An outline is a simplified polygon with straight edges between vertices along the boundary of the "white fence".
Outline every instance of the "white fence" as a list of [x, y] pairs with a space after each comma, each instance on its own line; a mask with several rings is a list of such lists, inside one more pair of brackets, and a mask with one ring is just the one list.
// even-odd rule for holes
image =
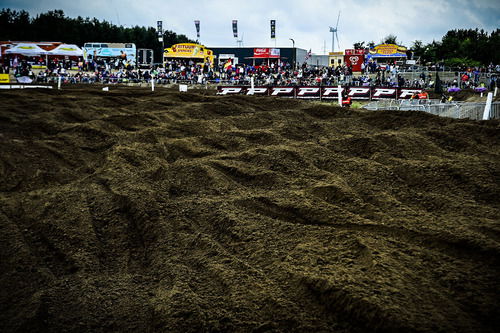
[[[421, 111], [444, 117], [448, 117], [461, 119], [466, 118], [476, 120], [482, 120], [486, 103], [460, 102], [453, 102], [443, 103], [438, 100], [380, 100], [371, 102], [364, 106], [365, 109], [372, 110], [391, 110], [414, 111]], [[493, 102], [491, 106], [490, 119], [500, 119], [500, 102]]]

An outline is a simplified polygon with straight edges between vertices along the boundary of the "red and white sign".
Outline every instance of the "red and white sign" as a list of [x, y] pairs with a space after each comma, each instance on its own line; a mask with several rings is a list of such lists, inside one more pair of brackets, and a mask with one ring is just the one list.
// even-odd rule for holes
[[236, 87], [232, 86], [234, 87], [218, 87], [218, 90], [217, 95], [240, 94], [248, 89], [245, 87]]
[[372, 99], [375, 99], [373, 100], [384, 98], [395, 99], [397, 95], [397, 88], [375, 88], [374, 93], [373, 91]]
[[270, 96], [293, 97], [294, 97], [295, 89], [295, 87], [271, 87], [270, 90]]
[[345, 51], [345, 55], [364, 55], [365, 53], [366, 52], [362, 49], [346, 49]]
[[[338, 99], [339, 91], [338, 87], [323, 87], [322, 94], [322, 98], [327, 99]], [[340, 95], [344, 89], [344, 88], [341, 87], [340, 90]]]
[[348, 96], [352, 98], [353, 99], [371, 99], [371, 88], [367, 87], [352, 87], [348, 88]]
[[362, 69], [362, 64], [364, 61], [364, 55], [345, 55], [344, 57], [344, 61], [347, 66], [351, 67], [353, 72], [360, 72]]
[[245, 93], [248, 95], [262, 95], [267, 96], [268, 94], [268, 88], [266, 87], [254, 87], [253, 92], [251, 88], [248, 88], [248, 91]]
[[338, 99], [338, 94], [346, 90], [349, 97], [355, 100], [367, 100], [390, 99], [409, 99], [413, 94], [422, 92], [422, 89], [400, 88], [378, 87], [341, 87], [339, 92], [336, 86], [319, 87], [315, 86], [308, 86], [294, 87], [290, 86], [268, 87], [261, 86], [255, 87], [253, 92], [249, 86], [219, 86], [217, 94], [222, 95], [243, 94], [250, 95], [271, 96], [304, 98], [331, 99]]
[[280, 49], [276, 48], [254, 48], [254, 57], [257, 58], [280, 58]]
[[409, 89], [401, 88], [399, 91], [398, 95], [398, 99], [409, 99], [415, 94], [421, 93], [422, 91], [422, 89]]
[[310, 87], [298, 87], [296, 97], [299, 98], [319, 98], [320, 96], [320, 87], [312, 87], [308, 86]]

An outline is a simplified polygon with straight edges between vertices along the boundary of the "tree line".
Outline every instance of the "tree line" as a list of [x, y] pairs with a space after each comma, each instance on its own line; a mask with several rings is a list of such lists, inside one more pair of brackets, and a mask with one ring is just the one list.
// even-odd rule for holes
[[[32, 17], [25, 10], [17, 11], [3, 8], [0, 12], [0, 40], [7, 41], [59, 41], [83, 46], [85, 42], [134, 42], [138, 48], [146, 48], [155, 50], [155, 61], [160, 61], [161, 44], [158, 40], [156, 29], [152, 27], [126, 27], [113, 24], [105, 20], [101, 21], [95, 18], [81, 17], [74, 18], [66, 17], [62, 10], [54, 10]], [[416, 59], [420, 59], [420, 63], [443, 63], [448, 66], [486, 66], [491, 63], [500, 65], [500, 28], [490, 33], [477, 29], [449, 30], [441, 40], [425, 44], [420, 40], [415, 40], [409, 48], [409, 55]], [[165, 47], [178, 43], [193, 42], [187, 36], [166, 30], [163, 35]], [[372, 41], [354, 43], [354, 48], [371, 48], [376, 44]], [[381, 42], [386, 43], [398, 44], [397, 35], [391, 34], [384, 38]]]
[[[85, 42], [116, 42], [123, 43], [130, 42], [135, 43], [137, 48], [153, 49], [155, 54], [155, 61], [161, 61], [160, 51], [161, 45], [155, 28], [142, 26], [126, 27], [113, 24], [105, 20], [101, 21], [95, 18], [82, 17], [72, 18], [66, 16], [62, 10], [54, 10], [32, 17], [24, 10], [18, 11], [4, 8], [0, 12], [0, 41], [56, 41], [83, 46]], [[177, 43], [194, 42], [185, 35], [166, 30], [163, 35], [165, 48]]]
[[[452, 67], [461, 66], [487, 66], [491, 63], [495, 65], [500, 64], [500, 30], [499, 28], [489, 33], [482, 30], [477, 29], [461, 29], [449, 30], [441, 40], [425, 44], [420, 40], [415, 40], [409, 48], [409, 54], [413, 59], [420, 60], [421, 64], [431, 63], [435, 64], [437, 63]], [[397, 35], [391, 34], [380, 41], [383, 43], [398, 44]], [[372, 41], [367, 43], [363, 42], [354, 43], [354, 48], [367, 48], [372, 47], [376, 44]]]

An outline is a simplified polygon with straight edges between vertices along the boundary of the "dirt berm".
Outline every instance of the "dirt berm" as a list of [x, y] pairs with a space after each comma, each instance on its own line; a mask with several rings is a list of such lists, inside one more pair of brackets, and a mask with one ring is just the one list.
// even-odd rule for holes
[[96, 87], [53, 90], [0, 91], [0, 325], [2, 332], [443, 332], [496, 332], [500, 324], [500, 122], [492, 121], [454, 120], [417, 112], [376, 112], [343, 109], [320, 103], [262, 97], [219, 97], [207, 92], [181, 94], [175, 91], [112, 87], [109, 93]]

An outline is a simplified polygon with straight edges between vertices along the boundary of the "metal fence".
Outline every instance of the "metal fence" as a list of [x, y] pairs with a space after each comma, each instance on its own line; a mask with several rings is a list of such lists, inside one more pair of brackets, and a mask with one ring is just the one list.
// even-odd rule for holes
[[[468, 118], [474, 120], [482, 120], [486, 102], [481, 102], [477, 103], [473, 102], [453, 102], [443, 103], [438, 100], [377, 100], [369, 103], [362, 108], [370, 110], [390, 110], [413, 111], [421, 111], [444, 117], [448, 117], [460, 119]], [[500, 102], [493, 102], [491, 106], [490, 119], [500, 119]]]

